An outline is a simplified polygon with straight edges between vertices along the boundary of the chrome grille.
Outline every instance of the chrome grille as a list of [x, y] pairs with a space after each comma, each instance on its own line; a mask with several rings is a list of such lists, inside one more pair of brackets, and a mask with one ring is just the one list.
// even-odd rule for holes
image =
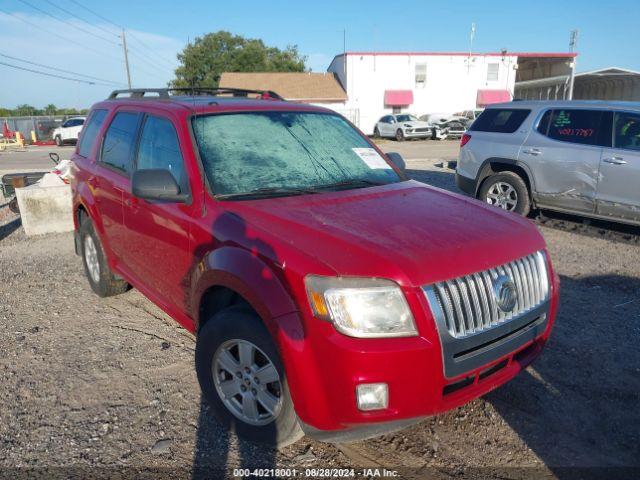
[[[441, 282], [425, 288], [433, 313], [437, 309], [442, 312], [444, 323], [450, 335], [456, 338], [464, 338], [490, 329], [518, 317], [539, 306], [547, 300], [549, 291], [549, 283], [544, 252], [537, 252], [527, 256], [488, 270]], [[515, 288], [516, 299], [514, 308], [506, 312], [499, 308], [496, 297], [494, 283], [498, 278], [504, 276], [511, 280]], [[434, 300], [438, 305], [433, 305]]]

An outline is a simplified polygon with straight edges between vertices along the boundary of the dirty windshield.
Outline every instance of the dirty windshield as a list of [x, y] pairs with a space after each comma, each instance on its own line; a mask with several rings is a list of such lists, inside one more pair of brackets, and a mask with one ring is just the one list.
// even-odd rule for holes
[[210, 115], [194, 117], [193, 128], [207, 178], [215, 195], [219, 197], [233, 197], [282, 196], [352, 188], [359, 188], [396, 182], [400, 180], [396, 173], [359, 133], [338, 115], [307, 112], [245, 112], [239, 113]]

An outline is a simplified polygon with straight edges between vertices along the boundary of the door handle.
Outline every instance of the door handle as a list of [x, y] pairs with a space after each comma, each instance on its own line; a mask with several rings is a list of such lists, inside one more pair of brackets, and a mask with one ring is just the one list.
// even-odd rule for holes
[[616, 165], [623, 165], [627, 163], [622, 157], [616, 156], [612, 156], [614, 157], [605, 158], [604, 157], [603, 162]]
[[540, 149], [536, 148], [531, 148], [529, 149], [523, 150], [523, 153], [531, 155], [536, 156], [542, 153], [542, 152]]

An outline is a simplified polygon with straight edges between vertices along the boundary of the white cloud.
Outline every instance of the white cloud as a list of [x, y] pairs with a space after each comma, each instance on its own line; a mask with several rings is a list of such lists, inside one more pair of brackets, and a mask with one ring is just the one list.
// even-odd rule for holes
[[[18, 104], [26, 103], [40, 108], [52, 102], [60, 107], [89, 108], [94, 102], [104, 99], [114, 88], [126, 88], [126, 74], [122, 48], [116, 31], [109, 24], [95, 24], [104, 29], [115, 32], [111, 36], [101, 30], [70, 18], [67, 20], [79, 29], [66, 25], [46, 16], [17, 13], [10, 15], [0, 12], [0, 53], [24, 60], [113, 81], [120, 85], [89, 85], [53, 78], [0, 65], [0, 106], [12, 108]], [[173, 69], [177, 65], [176, 54], [184, 46], [183, 42], [170, 37], [134, 30], [126, 30], [131, 70], [132, 86], [163, 87], [173, 76]], [[62, 72], [47, 69], [0, 56], [0, 62], [63, 76], [73, 76]], [[86, 33], [82, 29], [90, 31], [115, 43], [109, 43]]]

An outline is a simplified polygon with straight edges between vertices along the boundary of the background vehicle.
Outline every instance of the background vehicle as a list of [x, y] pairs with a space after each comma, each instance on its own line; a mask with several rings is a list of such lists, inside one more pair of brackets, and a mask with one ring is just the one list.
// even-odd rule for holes
[[402, 141], [406, 139], [415, 138], [429, 138], [432, 134], [432, 130], [428, 124], [420, 120], [413, 115], [407, 114], [398, 114], [394, 115], [385, 115], [378, 121], [374, 129], [374, 137], [390, 138], [394, 138], [398, 141]]
[[456, 175], [457, 186], [466, 192], [496, 206], [526, 215], [531, 208], [543, 208], [633, 224], [640, 224], [640, 109], [639, 103], [583, 101], [518, 101], [489, 107], [482, 113], [462, 140]]
[[[398, 154], [386, 156], [364, 135], [337, 113], [315, 106], [273, 100], [269, 93], [230, 89], [201, 89], [201, 97], [168, 95], [182, 90], [129, 90], [121, 100], [117, 91], [107, 100], [94, 105], [74, 155], [73, 190], [77, 252], [81, 254], [90, 286], [100, 296], [114, 295], [134, 286], [196, 336], [196, 369], [203, 394], [221, 424], [254, 441], [284, 445], [306, 433], [324, 441], [360, 438], [400, 428], [427, 416], [454, 408], [507, 382], [539, 354], [550, 333], [558, 303], [558, 284], [541, 234], [527, 221], [466, 198], [405, 179]], [[246, 98], [252, 93], [269, 100]]]
[[466, 110], [462, 112], [458, 112], [453, 115], [464, 121], [467, 128], [470, 127], [473, 122], [485, 109], [473, 109], [471, 110]]
[[460, 138], [466, 130], [466, 119], [462, 117], [458, 117], [454, 115], [436, 113], [434, 114], [427, 114], [420, 117], [421, 120], [427, 123], [432, 130], [432, 138], [434, 139], [443, 140], [449, 138]]
[[60, 127], [53, 129], [52, 136], [58, 146], [62, 145], [65, 143], [77, 141], [81, 130], [84, 124], [86, 117], [74, 117], [67, 119]]

